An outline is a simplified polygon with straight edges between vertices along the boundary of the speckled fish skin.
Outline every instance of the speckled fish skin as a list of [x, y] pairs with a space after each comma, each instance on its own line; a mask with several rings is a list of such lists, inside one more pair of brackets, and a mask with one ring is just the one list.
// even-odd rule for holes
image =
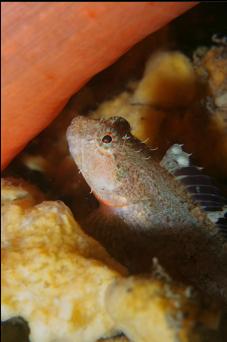
[[106, 120], [97, 120], [79, 116], [72, 121], [67, 131], [67, 136], [70, 152], [89, 186], [100, 203], [100, 207], [84, 221], [84, 226], [87, 231], [104, 244], [113, 255], [126, 265], [133, 272], [150, 271], [152, 257], [157, 257], [163, 266], [176, 278], [189, 281], [210, 294], [219, 296], [227, 301], [227, 266], [226, 247], [216, 225], [212, 223], [204, 211], [194, 201], [181, 183], [152, 157], [152, 151], [144, 144], [131, 135], [129, 123], [124, 119], [116, 117]]

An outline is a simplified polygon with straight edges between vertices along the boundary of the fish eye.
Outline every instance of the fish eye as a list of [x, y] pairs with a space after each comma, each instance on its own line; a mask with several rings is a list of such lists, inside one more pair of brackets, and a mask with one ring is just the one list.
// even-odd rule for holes
[[112, 141], [112, 137], [110, 135], [106, 135], [102, 138], [102, 142], [107, 144], [111, 142]]

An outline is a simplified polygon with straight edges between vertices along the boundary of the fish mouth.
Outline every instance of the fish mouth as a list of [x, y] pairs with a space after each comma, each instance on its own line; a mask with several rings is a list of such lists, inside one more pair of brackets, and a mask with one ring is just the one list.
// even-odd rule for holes
[[94, 122], [92, 123], [99, 121], [98, 119], [89, 118], [85, 116], [79, 115], [75, 117], [74, 117], [67, 131], [69, 130], [70, 132], [70, 128], [75, 132], [84, 132], [82, 131], [88, 128], [88, 124]]
[[74, 117], [66, 131], [66, 137], [69, 147], [70, 152], [72, 153], [71, 149], [75, 150], [73, 149], [77, 150], [77, 148], [75, 147], [79, 146], [80, 141], [82, 138], [83, 133], [84, 133], [90, 119], [86, 118], [82, 116], [77, 116], [75, 117]]
[[87, 138], [85, 139], [86, 135], [87, 135], [89, 123], [92, 121], [96, 121], [96, 120], [81, 116], [77, 115], [71, 122], [71, 123], [66, 132], [66, 137], [68, 145], [69, 151], [74, 161], [81, 172], [81, 174], [84, 169], [84, 165], [86, 165], [86, 154]]
[[74, 117], [70, 124], [70, 125], [67, 130], [66, 134], [67, 138], [71, 138], [69, 137], [74, 134], [74, 135], [78, 132], [80, 132], [83, 127], [88, 121], [89, 119], [82, 116], [77, 116], [75, 117]]

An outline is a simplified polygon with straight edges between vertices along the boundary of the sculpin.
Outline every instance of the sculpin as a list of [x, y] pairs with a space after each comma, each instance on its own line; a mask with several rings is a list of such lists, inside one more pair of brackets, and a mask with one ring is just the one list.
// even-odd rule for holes
[[169, 273], [177, 279], [189, 282], [207, 293], [219, 296], [227, 300], [227, 258], [225, 238], [226, 230], [226, 220], [224, 210], [225, 201], [209, 177], [202, 174], [199, 168], [191, 164], [189, 155], [183, 151], [181, 145], [174, 144], [167, 152], [161, 162], [157, 161], [149, 147], [137, 139], [132, 135], [129, 123], [121, 117], [97, 120], [80, 116], [76, 116], [67, 131], [67, 138], [70, 151], [77, 165], [100, 205], [93, 213], [82, 222], [82, 227], [105, 246], [111, 254], [129, 268], [132, 273], [150, 271], [152, 263], [152, 258], [156, 257]]

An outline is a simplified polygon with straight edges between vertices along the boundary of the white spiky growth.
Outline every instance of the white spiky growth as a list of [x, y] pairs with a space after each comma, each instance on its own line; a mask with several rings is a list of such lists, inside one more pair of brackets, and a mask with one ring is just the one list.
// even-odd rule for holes
[[182, 147], [183, 145], [178, 144], [174, 144], [168, 149], [160, 164], [167, 169], [172, 173], [173, 173], [178, 169], [182, 168], [183, 167], [187, 167], [190, 165], [190, 161], [189, 157], [192, 155], [183, 151]]
[[224, 217], [224, 216], [227, 212], [227, 206], [225, 206], [221, 209], [223, 210], [211, 212], [207, 213], [208, 218], [214, 223], [218, 223], [217, 222], [219, 219]]

